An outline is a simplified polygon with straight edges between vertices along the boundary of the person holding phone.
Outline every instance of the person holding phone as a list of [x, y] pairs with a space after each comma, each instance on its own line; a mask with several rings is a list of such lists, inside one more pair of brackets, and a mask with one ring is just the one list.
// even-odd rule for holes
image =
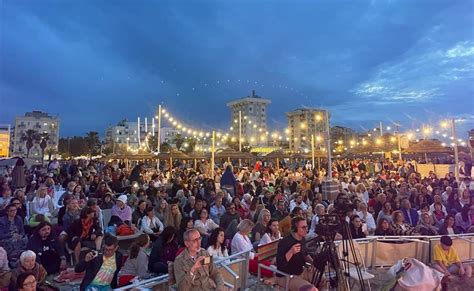
[[101, 251], [93, 250], [86, 254], [84, 259], [77, 264], [75, 268], [75, 272], [85, 272], [85, 275], [79, 289], [82, 291], [97, 290], [101, 291], [104, 290], [109, 290], [112, 288], [116, 288], [117, 277], [122, 265], [122, 256], [120, 252], [118, 252], [118, 239], [112, 235], [108, 234], [103, 238], [104, 246]]
[[215, 266], [210, 256], [207, 251], [201, 248], [201, 233], [195, 229], [190, 229], [185, 232], [183, 236], [186, 249], [181, 254], [176, 257], [174, 264], [174, 271], [177, 285], [179, 290], [193, 291], [194, 290], [224, 290], [224, 280], [222, 276]]

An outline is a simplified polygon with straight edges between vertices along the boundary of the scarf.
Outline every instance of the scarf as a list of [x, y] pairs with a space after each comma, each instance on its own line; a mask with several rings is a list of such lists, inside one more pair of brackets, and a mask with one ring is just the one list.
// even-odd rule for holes
[[86, 239], [89, 234], [90, 229], [93, 223], [93, 220], [90, 218], [85, 218], [87, 219], [82, 219], [82, 224], [83, 228], [82, 229], [81, 238]]

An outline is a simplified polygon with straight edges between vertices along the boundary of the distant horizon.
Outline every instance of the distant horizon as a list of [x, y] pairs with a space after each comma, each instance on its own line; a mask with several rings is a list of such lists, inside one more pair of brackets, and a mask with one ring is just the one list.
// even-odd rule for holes
[[82, 136], [88, 131], [97, 131], [103, 137], [106, 128], [125, 118], [132, 121], [139, 117], [153, 117], [158, 103], [162, 103], [179, 119], [202, 128], [229, 128], [230, 114], [225, 103], [250, 95], [253, 89], [261, 97], [272, 100], [267, 113], [268, 128], [280, 130], [288, 125], [285, 112], [304, 107], [324, 108], [332, 112], [332, 124], [351, 128], [359, 132], [378, 126], [380, 120], [388, 127], [400, 122], [402, 133], [426, 125], [434, 126], [446, 118], [465, 119], [457, 125], [459, 137], [465, 138], [474, 123], [474, 2], [458, 0], [406, 1], [372, 0], [350, 1], [275, 1], [230, 3], [212, 0], [128, 2], [115, 3], [78, 1], [73, 5], [68, 1], [23, 1], [2, 1], [0, 12], [0, 123], [14, 124], [14, 118], [34, 109], [60, 115], [60, 136]]

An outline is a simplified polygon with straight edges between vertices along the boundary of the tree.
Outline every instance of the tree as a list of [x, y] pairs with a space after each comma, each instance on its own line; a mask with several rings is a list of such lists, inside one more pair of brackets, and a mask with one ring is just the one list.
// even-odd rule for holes
[[176, 146], [177, 150], [180, 150], [182, 146], [185, 141], [185, 138], [180, 134], [176, 134], [174, 138], [174, 142]]
[[98, 154], [100, 147], [100, 142], [98, 132], [93, 131], [89, 131], [91, 132], [86, 133], [85, 141], [89, 150], [88, 152], [90, 156], [91, 157], [97, 154]]
[[184, 147], [184, 151], [185, 153], [189, 153], [193, 152], [195, 147], [197, 143], [197, 141], [196, 139], [191, 137], [187, 137], [184, 144], [187, 145]]
[[44, 133], [39, 134], [40, 142], [39, 146], [40, 145], [42, 156], [42, 163], [44, 166], [44, 160], [45, 150], [47, 147], [47, 142], [48, 142], [50, 138], [48, 133], [46, 132], [42, 132]]
[[171, 148], [171, 147], [167, 142], [163, 142], [160, 147], [160, 152], [170, 152]]
[[158, 142], [158, 135], [152, 136], [154, 135], [149, 135], [148, 138], [148, 147], [150, 152], [153, 152], [157, 150]]
[[26, 142], [27, 154], [27, 158], [29, 158], [29, 156], [31, 149], [34, 145], [34, 143], [37, 143], [40, 139], [40, 138], [37, 131], [32, 129], [28, 129], [26, 132], [22, 133], [21, 140], [24, 142]]
[[47, 151], [45, 151], [48, 156], [48, 160], [50, 163], [52, 155], [54, 155], [58, 153], [58, 151], [54, 148], [50, 147], [45, 150]]

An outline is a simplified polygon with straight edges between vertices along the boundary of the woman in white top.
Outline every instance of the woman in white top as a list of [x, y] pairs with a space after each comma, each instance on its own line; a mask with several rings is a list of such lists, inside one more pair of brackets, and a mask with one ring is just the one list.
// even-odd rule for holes
[[362, 220], [366, 223], [368, 232], [369, 234], [373, 234], [376, 228], [375, 220], [374, 219], [372, 215], [372, 214], [367, 211], [367, 204], [364, 203], [364, 202], [360, 202], [362, 203], [359, 203], [358, 208], [359, 211], [356, 213], [360, 218]]
[[267, 244], [280, 239], [281, 235], [279, 229], [279, 223], [277, 219], [270, 219], [264, 234], [262, 237], [259, 242], [259, 246]]
[[319, 221], [320, 215], [324, 215], [326, 214], [326, 210], [324, 205], [319, 203], [315, 206], [314, 215], [311, 221], [311, 225], [309, 233], [310, 234], [314, 236], [316, 235], [316, 228]]
[[225, 233], [224, 229], [219, 227], [219, 228], [214, 229], [214, 230], [211, 234], [209, 240], [209, 246], [207, 250], [210, 256], [212, 256], [214, 260], [224, 258], [229, 256], [227, 248], [226, 248], [224, 243], [225, 237], [224, 233]]
[[237, 227], [238, 231], [234, 236], [232, 240], [231, 248], [232, 254], [236, 254], [245, 251], [251, 251], [249, 255], [249, 259], [254, 259], [255, 255], [253, 251], [253, 246], [248, 236], [255, 224], [249, 219], [244, 219], [239, 223]]
[[36, 214], [40, 214], [48, 216], [52, 216], [51, 215], [54, 209], [53, 201], [51, 197], [52, 196], [47, 195], [47, 187], [45, 186], [40, 186], [37, 191], [35, 196], [32, 202], [33, 212]]
[[208, 213], [207, 209], [203, 208], [199, 214], [200, 219], [195, 221], [194, 226], [201, 234], [201, 235], [208, 236], [215, 229], [219, 227], [213, 220], [208, 218]]
[[145, 209], [146, 215], [141, 220], [141, 225], [140, 229], [145, 233], [149, 234], [151, 238], [152, 241], [156, 240], [159, 234], [163, 231], [164, 227], [163, 223], [154, 215], [154, 211], [153, 207], [150, 206]]

